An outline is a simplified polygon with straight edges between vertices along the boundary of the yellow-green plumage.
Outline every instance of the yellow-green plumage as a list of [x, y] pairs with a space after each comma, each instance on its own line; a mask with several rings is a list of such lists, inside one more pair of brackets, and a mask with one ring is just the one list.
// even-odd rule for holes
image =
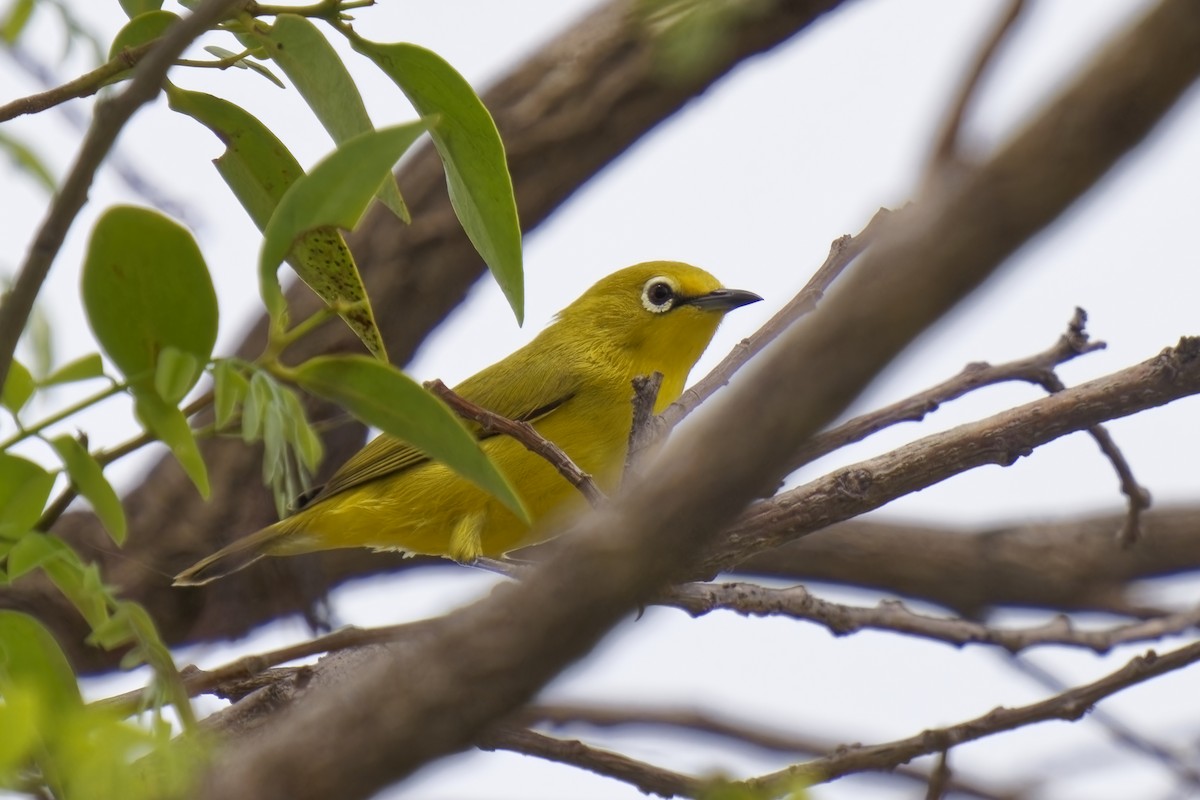
[[[609, 491], [619, 478], [631, 425], [632, 378], [658, 371], [664, 375], [656, 412], [679, 397], [692, 367], [708, 345], [726, 311], [761, 298], [748, 292], [723, 289], [716, 279], [701, 269], [677, 262], [656, 261], [625, 268], [601, 280], [567, 308], [534, 341], [461, 383], [454, 390], [470, 401], [506, 417], [528, 421]], [[311, 502], [296, 514], [226, 547], [177, 576], [178, 585], [200, 584], [237, 570], [264, 555], [288, 555], [345, 547], [365, 547], [446, 556], [462, 561], [503, 553], [542, 540], [558, 520], [582, 504], [579, 494], [550, 464], [505, 435], [485, 438], [481, 446], [518, 491], [534, 523], [532, 529], [497, 500], [400, 440], [382, 434], [349, 460]]]

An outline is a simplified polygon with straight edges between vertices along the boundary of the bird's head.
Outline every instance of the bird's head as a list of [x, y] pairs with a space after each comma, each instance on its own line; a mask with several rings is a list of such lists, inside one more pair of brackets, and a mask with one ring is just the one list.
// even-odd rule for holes
[[561, 327], [585, 336], [599, 348], [618, 348], [632, 363], [638, 375], [662, 370], [670, 382], [675, 375], [682, 381], [708, 345], [726, 312], [763, 299], [752, 292], [724, 288], [716, 278], [704, 270], [681, 262], [651, 261], [622, 269], [600, 280], [560, 314]]

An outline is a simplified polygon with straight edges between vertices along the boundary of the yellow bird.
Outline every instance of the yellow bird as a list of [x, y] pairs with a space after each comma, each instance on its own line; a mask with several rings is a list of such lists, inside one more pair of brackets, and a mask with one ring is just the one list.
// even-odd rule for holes
[[[557, 316], [554, 322], [526, 346], [462, 382], [454, 390], [466, 399], [503, 416], [526, 421], [595, 478], [600, 488], [611, 491], [619, 481], [631, 425], [632, 379], [658, 371], [664, 376], [655, 409], [657, 413], [681, 395], [687, 377], [729, 310], [763, 299], [752, 292], [726, 289], [709, 273], [681, 262], [653, 261], [629, 267], [603, 278]], [[467, 563], [481, 556], [495, 557], [545, 539], [559, 519], [579, 508], [582, 497], [552, 466], [508, 436], [491, 436], [480, 444], [520, 495], [534, 523], [532, 528], [490, 495], [399, 439], [383, 434], [347, 461], [308, 504], [291, 516], [231, 544], [177, 575], [175, 585], [200, 585], [244, 567], [266, 555], [277, 556], [352, 546], [449, 557]]]

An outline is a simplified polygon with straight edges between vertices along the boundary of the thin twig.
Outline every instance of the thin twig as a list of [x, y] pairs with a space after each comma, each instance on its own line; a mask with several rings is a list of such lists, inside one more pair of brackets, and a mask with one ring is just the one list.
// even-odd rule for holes
[[10, 101], [0, 106], [0, 124], [22, 115], [38, 113], [68, 101], [93, 95], [106, 85], [109, 80], [137, 65], [159, 40], [155, 40], [133, 47], [124, 49], [119, 54], [92, 70], [70, 81], [45, 91]]
[[901, 422], [918, 422], [944, 404], [984, 387], [1014, 381], [1029, 382], [1045, 387], [1054, 367], [1085, 354], [1104, 349], [1107, 345], [1102, 341], [1090, 342], [1084, 327], [1085, 313], [1077, 308], [1066, 332], [1047, 350], [1028, 357], [996, 365], [983, 362], [969, 363], [960, 373], [930, 388], [892, 404], [854, 418], [836, 427], [812, 437], [795, 455], [795, 466], [806, 464], [848, 445], [862, 440], [886, 428]]
[[1095, 425], [1200, 393], [1200, 338], [1185, 338], [1144, 362], [983, 419], [918, 439], [883, 455], [852, 464], [750, 507], [688, 573], [691, 578], [706, 578], [741, 561], [751, 555], [844, 520], [867, 513], [903, 495], [923, 489], [985, 463], [1007, 466], [1048, 442]]
[[[675, 728], [728, 739], [773, 752], [799, 754], [824, 754], [836, 751], [840, 744], [831, 740], [820, 740], [772, 731], [761, 725], [738, 722], [693, 709], [657, 709], [632, 706], [565, 704], [532, 705], [514, 714], [513, 722], [521, 726], [548, 725], [554, 727], [581, 724], [599, 728], [645, 727]], [[1011, 800], [1015, 795], [985, 788], [957, 779], [952, 779], [947, 787], [958, 793], [984, 800]], [[926, 784], [931, 780], [930, 772], [916, 768], [900, 767], [893, 772], [896, 776], [915, 783]]]
[[[158, 440], [158, 436], [146, 431], [110, 449], [102, 450], [94, 454], [95, 462], [103, 467]], [[33, 529], [39, 531], [48, 531], [78, 495], [78, 489], [72, 481], [62, 492], [45, 510]], [[208, 391], [181, 410], [185, 417], [190, 417], [202, 410], [212, 403], [214, 396], [213, 391]]]
[[[181, 669], [180, 674], [189, 697], [241, 686], [276, 667], [291, 661], [331, 652], [396, 641], [402, 638], [418, 636], [433, 628], [430, 620], [367, 629], [349, 626], [319, 637], [263, 653], [243, 657], [213, 670], [202, 670], [190, 665]], [[123, 714], [137, 713], [147, 690], [143, 688], [95, 701], [94, 706]]]
[[994, 628], [969, 619], [917, 614], [898, 601], [886, 600], [871, 608], [838, 604], [815, 597], [800, 585], [778, 590], [740, 581], [715, 584], [689, 583], [670, 588], [661, 594], [658, 603], [682, 609], [694, 617], [720, 610], [729, 610], [747, 616], [784, 616], [824, 625], [836, 637], [868, 630], [883, 630], [915, 636], [961, 647], [970, 644], [994, 645], [1014, 653], [1036, 646], [1053, 645], [1086, 649], [1103, 655], [1119, 645], [1157, 641], [1165, 636], [1181, 634], [1200, 625], [1200, 605], [1188, 610], [1099, 630], [1078, 630], [1068, 616], [1059, 615], [1045, 624], [1023, 628]]
[[1000, 46], [1010, 33], [1025, 7], [1025, 0], [1011, 0], [989, 37], [978, 51], [974, 62], [966, 75], [947, 113], [931, 154], [931, 167], [942, 168], [952, 164], [958, 153], [963, 123], [970, 104], [977, 94], [983, 77], [988, 69], [994, 62]]
[[475, 744], [483, 750], [507, 750], [567, 764], [628, 783], [642, 792], [668, 798], [678, 796], [697, 797], [709, 782], [695, 777], [671, 771], [612, 752], [592, 747], [576, 740], [563, 740], [513, 725], [501, 724], [488, 729]]
[[659, 415], [656, 425], [656, 439], [672, 429], [712, 394], [727, 384], [734, 373], [798, 319], [814, 310], [832, 283], [853, 260], [869, 246], [890, 214], [890, 209], [881, 208], [856, 236], [845, 235], [833, 241], [827, 258], [801, 291], [755, 333], [738, 343], [724, 359], [704, 378], [688, 389]]
[[948, 751], [942, 751], [938, 757], [934, 769], [930, 775], [926, 795], [926, 800], [942, 800], [950, 784], [951, 776], [948, 761]]
[[11, 290], [0, 299], [0, 386], [5, 382], [17, 341], [23, 331], [35, 300], [70, 227], [86, 200], [94, 175], [114, 143], [119, 132], [135, 111], [158, 94], [167, 71], [173, 62], [194, 39], [247, 0], [204, 0], [191, 15], [171, 25], [135, 68], [131, 83], [121, 94], [96, 106], [92, 124], [81, 145], [75, 160], [38, 231]]
[[[1095, 709], [1089, 717], [1090, 721], [1101, 726], [1119, 743], [1156, 761], [1193, 789], [1200, 789], [1200, 772], [1176, 752], [1140, 734], [1113, 714], [1103, 709]], [[1006, 660], [1008, 664], [1050, 691], [1062, 692], [1069, 686], [1047, 670], [1027, 659], [1014, 655]]]
[[634, 395], [632, 399], [633, 414], [623, 475], [630, 476], [635, 474], [639, 462], [656, 439], [653, 421], [655, 406], [664, 376], [661, 372], [656, 371], [648, 376], [639, 376], [633, 379]]
[[605, 502], [606, 497], [596, 485], [591, 476], [578, 467], [562, 449], [542, 436], [527, 422], [507, 418], [486, 409], [460, 396], [438, 379], [424, 383], [425, 387], [442, 400], [463, 418], [476, 422], [487, 432], [510, 436], [535, 454], [540, 456], [557, 469], [562, 476], [582, 493], [591, 505], [595, 507]]
[[1036, 703], [1012, 708], [999, 707], [982, 716], [948, 727], [927, 730], [908, 738], [871, 746], [852, 746], [826, 757], [792, 766], [745, 782], [753, 790], [767, 792], [802, 781], [810, 784], [826, 782], [852, 773], [890, 769], [918, 757], [949, 750], [957, 745], [1043, 721], [1056, 720], [1074, 721], [1087, 714], [1096, 703], [1120, 691], [1200, 661], [1200, 641], [1161, 655], [1152, 650], [1130, 660], [1126, 665], [1096, 681], [1076, 687]]

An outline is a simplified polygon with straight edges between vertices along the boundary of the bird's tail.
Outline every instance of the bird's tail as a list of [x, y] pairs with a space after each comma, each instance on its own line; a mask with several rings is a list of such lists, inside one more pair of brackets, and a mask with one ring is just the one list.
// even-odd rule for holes
[[283, 552], [284, 548], [279, 547], [281, 540], [293, 533], [290, 526], [284, 524], [289, 520], [285, 520], [262, 529], [230, 544], [179, 573], [174, 579], [173, 586], [200, 586], [245, 568], [265, 556]]

